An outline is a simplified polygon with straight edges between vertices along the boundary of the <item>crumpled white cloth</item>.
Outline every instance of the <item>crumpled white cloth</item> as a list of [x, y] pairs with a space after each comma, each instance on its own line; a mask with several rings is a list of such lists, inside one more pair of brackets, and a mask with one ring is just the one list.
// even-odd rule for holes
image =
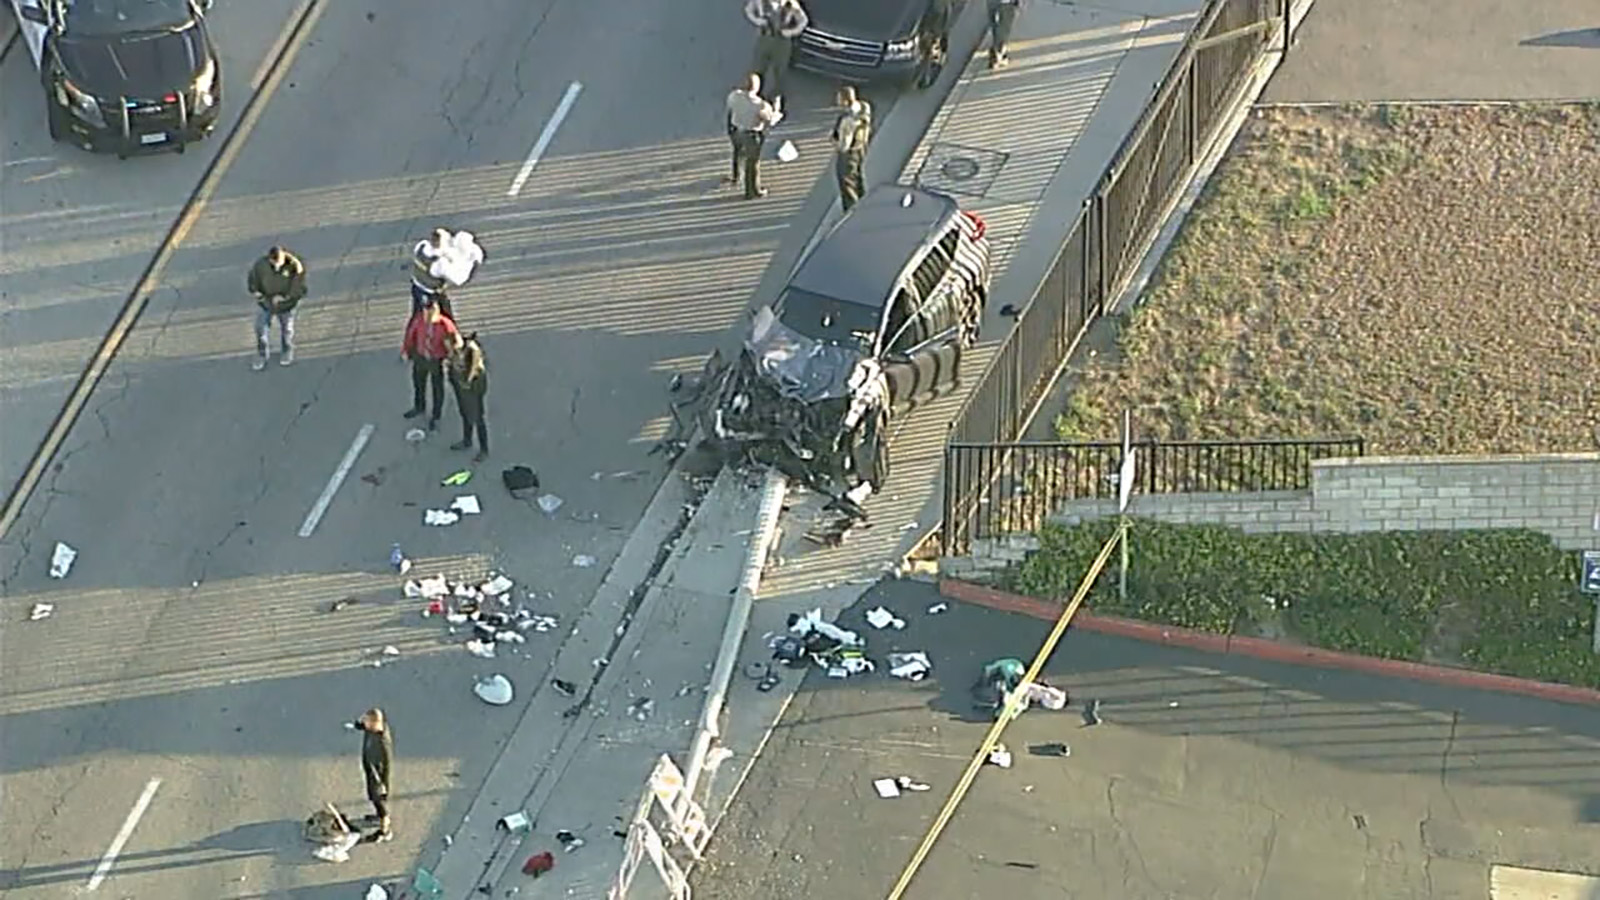
[[472, 233], [462, 230], [448, 235], [437, 244], [430, 240], [420, 241], [417, 249], [424, 257], [431, 259], [430, 274], [437, 278], [442, 278], [455, 287], [463, 287], [472, 276], [476, 267], [485, 260], [485, 255]]

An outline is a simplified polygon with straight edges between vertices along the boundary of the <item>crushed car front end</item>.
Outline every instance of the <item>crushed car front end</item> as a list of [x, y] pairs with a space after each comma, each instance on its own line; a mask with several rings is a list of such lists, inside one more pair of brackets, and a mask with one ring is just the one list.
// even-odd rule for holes
[[737, 358], [729, 363], [714, 355], [700, 384], [698, 415], [704, 437], [725, 456], [769, 464], [829, 494], [864, 497], [863, 483], [876, 489], [879, 478], [877, 459], [888, 414], [888, 387], [879, 361], [853, 347], [811, 339], [785, 326], [768, 308], [760, 310]]

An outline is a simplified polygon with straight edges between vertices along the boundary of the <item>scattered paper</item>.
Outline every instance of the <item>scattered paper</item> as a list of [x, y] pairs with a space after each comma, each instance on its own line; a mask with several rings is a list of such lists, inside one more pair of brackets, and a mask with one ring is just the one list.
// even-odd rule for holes
[[573, 557], [572, 564], [577, 567], [584, 568], [592, 567], [596, 561], [593, 556], [586, 554], [578, 554]]
[[898, 630], [905, 628], [905, 622], [883, 607], [879, 606], [867, 612], [866, 617], [870, 625], [880, 630], [885, 628], [892, 627]]
[[944, 612], [948, 610], [948, 603], [943, 602], [939, 602], [929, 606], [926, 611], [927, 614], [932, 615], [936, 615]]
[[469, 653], [480, 658], [495, 658], [495, 645], [491, 642], [487, 642], [476, 639], [471, 639], [466, 642], [465, 646]]
[[1052, 710], [1058, 711], [1064, 709], [1067, 704], [1068, 696], [1065, 690], [1035, 683], [1028, 683], [1025, 690], [1025, 695], [1028, 702]]
[[478, 497], [474, 495], [462, 495], [455, 498], [449, 508], [464, 515], [476, 515], [481, 513], [481, 508]]
[[797, 617], [790, 627], [791, 631], [803, 637], [813, 631], [817, 631], [847, 647], [854, 647], [862, 645], [862, 640], [856, 632], [844, 629], [823, 620], [820, 608], [814, 608], [805, 614]]
[[495, 674], [477, 681], [474, 686], [474, 692], [480, 699], [489, 704], [499, 706], [507, 705], [512, 701], [514, 694], [513, 685], [504, 675]]
[[881, 778], [873, 781], [873, 786], [880, 798], [887, 799], [900, 796], [900, 791], [896, 779], [892, 778]]
[[538, 497], [536, 502], [540, 509], [547, 514], [553, 515], [563, 504], [564, 500], [559, 496], [552, 493], [547, 493]]
[[931, 663], [925, 653], [920, 651], [912, 652], [890, 653], [887, 658], [889, 672], [892, 676], [913, 681], [919, 681], [926, 677], [932, 668]]
[[424, 597], [421, 586], [416, 580], [407, 580], [402, 587], [402, 594], [405, 599], [419, 599]]
[[372, 884], [369, 888], [363, 900], [389, 900], [389, 893], [383, 886], [376, 884]]
[[1002, 768], [1010, 768], [1012, 761], [1012, 753], [1002, 744], [997, 744], [990, 752], [987, 758], [988, 762]]
[[64, 579], [70, 571], [77, 556], [77, 550], [59, 541], [55, 546], [49, 572], [51, 577], [57, 579]]
[[479, 589], [483, 594], [496, 597], [506, 594], [514, 587], [514, 582], [502, 574], [498, 574], [481, 585]]
[[313, 856], [324, 861], [339, 863], [347, 862], [349, 858], [349, 850], [355, 846], [361, 839], [361, 835], [357, 833], [351, 833], [340, 837], [331, 842], [323, 844], [312, 851]]
[[785, 140], [779, 147], [776, 154], [778, 159], [783, 162], [792, 162], [799, 158], [799, 152], [797, 148], [791, 140]]
[[915, 792], [923, 792], [931, 790], [931, 785], [915, 781], [908, 776], [901, 775], [895, 779], [896, 785], [903, 790]]
[[428, 509], [424, 514], [424, 525], [444, 527], [456, 524], [460, 518], [460, 514], [451, 510]]
[[418, 584], [422, 598], [431, 600], [446, 597], [450, 592], [449, 584], [442, 574], [423, 579]]
[[387, 657], [397, 657], [400, 655], [400, 651], [395, 645], [385, 645], [381, 651], [381, 655]]
[[55, 605], [50, 603], [36, 602], [33, 606], [30, 615], [30, 621], [38, 621], [49, 617], [53, 612]]

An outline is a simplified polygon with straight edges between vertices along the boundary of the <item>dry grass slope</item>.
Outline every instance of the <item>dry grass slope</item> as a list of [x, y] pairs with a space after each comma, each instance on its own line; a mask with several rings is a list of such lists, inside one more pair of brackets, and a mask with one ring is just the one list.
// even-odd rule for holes
[[1600, 421], [1600, 104], [1483, 107], [1362, 106], [1256, 112], [1186, 223], [1142, 304], [1124, 323], [1113, 358], [1090, 364], [1057, 428], [1068, 439], [1112, 439], [1123, 408], [1133, 408], [1142, 430], [1173, 439], [1364, 435], [1370, 452], [1393, 454], [1594, 450]]

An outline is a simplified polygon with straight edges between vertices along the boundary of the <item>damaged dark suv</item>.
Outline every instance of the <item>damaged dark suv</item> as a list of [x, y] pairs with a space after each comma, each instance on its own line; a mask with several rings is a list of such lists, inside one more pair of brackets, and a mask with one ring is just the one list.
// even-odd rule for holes
[[759, 309], [738, 359], [730, 363], [714, 354], [699, 385], [699, 420], [707, 440], [725, 453], [769, 463], [829, 494], [858, 504], [889, 477], [890, 420], [895, 414], [951, 389], [957, 382], [962, 352], [976, 341], [990, 285], [990, 260], [983, 219], [960, 208], [952, 197], [919, 188], [890, 185], [872, 190], [803, 258], [772, 308]]

